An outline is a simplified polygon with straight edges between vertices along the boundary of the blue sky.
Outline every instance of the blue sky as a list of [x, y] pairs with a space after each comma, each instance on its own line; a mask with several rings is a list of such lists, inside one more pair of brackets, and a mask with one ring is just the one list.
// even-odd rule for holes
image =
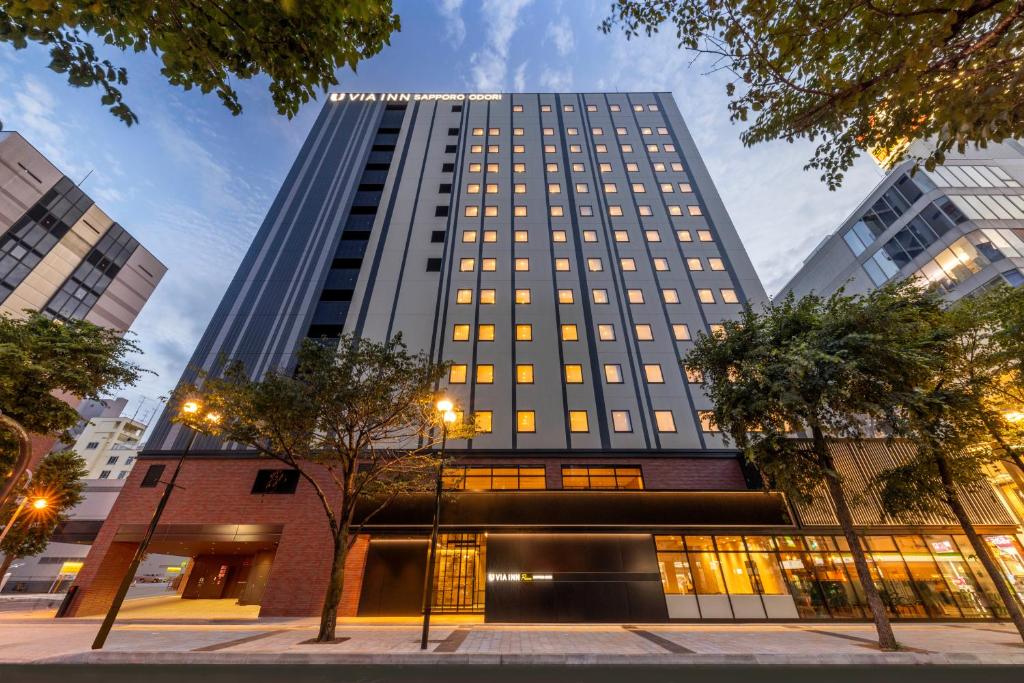
[[[133, 326], [144, 353], [140, 363], [156, 373], [123, 393], [145, 418], [178, 378], [324, 101], [308, 103], [292, 121], [275, 114], [263, 79], [237, 83], [246, 112], [233, 118], [215, 97], [170, 87], [159, 75], [159, 59], [151, 55], [109, 54], [114, 63], [127, 67], [130, 79], [124, 97], [140, 117], [140, 125], [127, 128], [101, 108], [97, 90], [69, 88], [62, 77], [47, 70], [46, 51], [33, 47], [17, 52], [5, 43], [0, 46], [0, 117], [6, 129], [19, 131], [77, 182], [92, 172], [81, 187], [168, 266], [170, 271]], [[596, 28], [609, 9], [610, 0], [396, 0], [403, 27], [384, 52], [359, 66], [358, 74], [340, 72], [338, 90], [440, 92], [653, 90], [673, 92], [728, 210], [769, 293], [784, 284], [815, 245], [838, 225], [883, 175], [870, 159], [859, 160], [839, 192], [829, 192], [814, 173], [801, 170], [813, 151], [810, 144], [771, 143], [747, 150], [737, 141], [741, 129], [728, 121], [723, 74], [707, 75], [705, 66], [677, 48], [672, 33], [628, 42], [619, 35], [605, 36]]]

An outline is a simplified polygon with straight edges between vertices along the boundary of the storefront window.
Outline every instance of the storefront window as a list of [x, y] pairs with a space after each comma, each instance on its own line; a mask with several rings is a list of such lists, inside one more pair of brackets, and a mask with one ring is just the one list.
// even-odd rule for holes
[[482, 534], [440, 534], [438, 538], [437, 556], [435, 562], [435, 582], [433, 598], [433, 609], [439, 613], [475, 613], [484, 611], [486, 563], [486, 545]]
[[1014, 591], [1024, 600], [1024, 553], [1019, 542], [1010, 535], [997, 535], [993, 536], [986, 536], [985, 539], [992, 551], [997, 564], [1002, 568], [1005, 577]]
[[1008, 616], [992, 581], [968, 540], [966, 536], [954, 535], [954, 540], [981, 589], [989, 608], [995, 612], [997, 618], [1007, 618]]
[[895, 540], [909, 571], [910, 576], [931, 617], [936, 618], [958, 618], [962, 615], [941, 572], [932, 557], [924, 540], [919, 536], [896, 536]]
[[755, 593], [751, 575], [751, 565], [741, 536], [718, 536], [716, 540], [723, 574], [729, 594], [746, 595]]
[[915, 589], [906, 565], [891, 536], [869, 536], [864, 539], [870, 551], [873, 568], [873, 578], [882, 600], [891, 615], [902, 618], [927, 618], [927, 612]]
[[923, 537], [936, 562], [938, 567], [950, 589], [952, 597], [966, 618], [986, 618], [994, 616], [974, 576], [953, 540], [950, 536], [931, 535]]
[[809, 558], [804, 554], [796, 552], [779, 552], [780, 563], [787, 579], [800, 617], [806, 619], [822, 619], [830, 616]]
[[721, 565], [713, 548], [712, 536], [687, 536], [686, 541], [690, 562], [691, 571], [697, 593], [708, 595], [725, 593], [725, 586], [721, 571]]
[[860, 618], [863, 614], [860, 606], [861, 602], [850, 576], [847, 572], [844, 559], [839, 553], [812, 553], [810, 556], [827, 605], [832, 616], [838, 618]]

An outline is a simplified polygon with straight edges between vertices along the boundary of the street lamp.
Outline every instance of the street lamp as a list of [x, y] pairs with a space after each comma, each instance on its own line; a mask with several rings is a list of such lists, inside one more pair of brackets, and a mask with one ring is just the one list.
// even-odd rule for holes
[[[22, 500], [0, 534], [0, 545], [11, 530], [22, 511], [31, 500], [31, 504], [32, 510], [37, 512], [46, 509], [50, 503], [44, 496], [32, 496], [26, 495]], [[31, 479], [31, 474], [29, 471], [29, 476]]]
[[437, 402], [436, 407], [441, 418], [442, 432], [442, 439], [438, 465], [435, 493], [435, 506], [424, 587], [423, 604], [423, 621], [421, 639], [421, 650], [426, 650], [428, 643], [429, 625], [432, 607], [433, 584], [442, 496], [444, 459], [449, 425], [455, 422], [457, 418], [452, 401], [446, 398], [442, 398]]
[[[103, 647], [140, 564], [147, 551], [181, 469], [200, 432], [193, 427], [187, 426], [191, 431], [190, 438], [180, 456], [170, 480], [166, 484], [145, 535], [138, 548], [126, 572], [105, 618], [92, 645], [92, 649], [99, 649]], [[180, 409], [182, 414], [189, 416], [197, 416], [202, 410], [202, 404], [196, 399], [185, 400]], [[220, 414], [211, 411], [203, 414], [203, 420], [212, 425], [218, 425], [222, 419]]]

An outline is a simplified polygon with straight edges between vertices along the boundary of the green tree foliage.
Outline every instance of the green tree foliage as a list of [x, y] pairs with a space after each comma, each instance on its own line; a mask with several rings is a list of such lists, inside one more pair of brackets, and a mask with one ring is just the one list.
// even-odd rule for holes
[[124, 100], [120, 87], [128, 83], [127, 71], [99, 54], [103, 46], [137, 52], [150, 51], [162, 60], [161, 73], [171, 85], [214, 93], [235, 116], [243, 110], [232, 80], [247, 80], [263, 74], [270, 79], [269, 92], [279, 113], [291, 117], [318, 92], [338, 83], [335, 71], [346, 66], [354, 71], [359, 62], [380, 52], [400, 26], [399, 17], [392, 13], [391, 0], [7, 0], [0, 4], [0, 39], [20, 49], [32, 42], [49, 47], [52, 70], [67, 75], [69, 85], [77, 87], [100, 87], [102, 104], [129, 126], [139, 119]]
[[[5, 556], [0, 565], [0, 579], [5, 574], [14, 559], [36, 555], [44, 551], [58, 525], [68, 518], [68, 514], [81, 500], [85, 485], [82, 480], [87, 474], [86, 462], [73, 451], [60, 451], [46, 456], [40, 463], [27, 489], [23, 494], [31, 500], [44, 497], [48, 506], [40, 511], [26, 505], [0, 547]], [[0, 529], [7, 525], [20, 501], [11, 499], [0, 511]]]
[[981, 397], [979, 403], [989, 439], [998, 457], [1013, 463], [1024, 476], [1024, 460], [1021, 455], [1024, 450], [1024, 289], [1004, 286], [987, 291], [982, 295], [963, 299], [955, 304], [961, 315], [974, 322], [973, 329], [979, 338], [975, 346], [971, 348], [967, 366], [971, 372], [972, 387]]
[[[932, 378], [934, 353], [941, 343], [934, 331], [942, 313], [936, 296], [920, 296], [911, 284], [895, 283], [861, 296], [847, 296], [840, 292], [826, 299], [810, 295], [797, 300], [790, 296], [757, 312], [747, 305], [737, 320], [724, 322], [724, 333], [700, 336], [684, 363], [703, 374], [706, 392], [714, 405], [715, 420], [727, 438], [736, 444], [771, 484], [797, 500], [809, 501], [826, 489], [835, 505], [837, 519], [850, 546], [856, 571], [877, 628], [880, 648], [891, 651], [896, 645], [886, 612], [869, 572], [861, 542], [854, 528], [847, 495], [827, 443], [830, 437], [863, 438], [870, 420], [891, 421], [905, 402], [908, 394]], [[812, 434], [810, 445], [787, 436], [804, 428]]]
[[962, 500], [962, 491], [989, 487], [985, 470], [996, 458], [1006, 458], [1001, 442], [1002, 415], [991, 406], [991, 397], [1014, 371], [1013, 367], [1000, 365], [1007, 349], [998, 339], [1012, 333], [1012, 329], [999, 326], [1001, 314], [1014, 313], [1005, 309], [1006, 302], [1018, 299], [1015, 292], [998, 290], [973, 298], [962, 300], [947, 310], [935, 334], [945, 341], [934, 353], [935, 368], [930, 381], [922, 384], [906, 400], [892, 426], [896, 433], [910, 438], [916, 446], [915, 456], [907, 462], [884, 470], [878, 480], [883, 507], [892, 514], [953, 513], [995, 586], [1003, 607], [1024, 639], [1024, 618], [1018, 600], [986, 543], [977, 532]]
[[[24, 319], [0, 314], [0, 412], [14, 419], [30, 432], [51, 435], [62, 434], [79, 420], [79, 414], [61, 396], [95, 400], [121, 386], [133, 385], [144, 371], [129, 358], [140, 351], [133, 340], [111, 330], [80, 320], [58, 321], [36, 312], [26, 312]], [[4, 430], [0, 435], [0, 482], [8, 478], [16, 456], [16, 444]]]
[[[431, 490], [438, 461], [433, 452], [440, 435], [434, 388], [447, 372], [447, 364], [433, 364], [424, 354], [409, 354], [399, 335], [385, 343], [343, 335], [337, 347], [308, 340], [298, 349], [295, 372], [273, 371], [254, 381], [240, 362], [230, 362], [220, 377], [202, 376], [198, 385], [181, 386], [174, 392], [178, 401], [194, 399], [220, 417], [215, 425], [199, 414], [177, 418], [197, 430], [215, 434], [224, 441], [237, 443], [294, 468], [318, 497], [330, 529], [333, 544], [332, 565], [317, 641], [330, 643], [335, 637], [337, 607], [343, 590], [345, 558], [365, 519], [355, 519], [357, 506], [363, 501], [379, 511], [399, 494]], [[448, 438], [463, 438], [473, 433], [471, 428], [456, 427]]]
[[819, 144], [807, 167], [822, 171], [822, 179], [834, 190], [861, 150], [873, 148], [896, 151], [909, 139], [926, 138], [936, 141], [935, 151], [923, 161], [930, 170], [951, 149], [1024, 136], [1024, 102], [1020, 96], [1024, 78], [1024, 0], [617, 0], [601, 27], [606, 33], [619, 25], [629, 38], [657, 32], [665, 24], [674, 28], [681, 48], [710, 55], [713, 70], [727, 70], [733, 77], [727, 86], [732, 121], [750, 122], [740, 137], [746, 146], [769, 140], [806, 138]]

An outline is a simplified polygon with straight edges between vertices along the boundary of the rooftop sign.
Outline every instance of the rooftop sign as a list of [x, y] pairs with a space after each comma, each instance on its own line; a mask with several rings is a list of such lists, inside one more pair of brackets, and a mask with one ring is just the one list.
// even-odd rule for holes
[[497, 101], [503, 99], [503, 94], [497, 93], [354, 93], [335, 92], [329, 94], [329, 101], [336, 102], [346, 101], [359, 102], [399, 102], [432, 101]]

